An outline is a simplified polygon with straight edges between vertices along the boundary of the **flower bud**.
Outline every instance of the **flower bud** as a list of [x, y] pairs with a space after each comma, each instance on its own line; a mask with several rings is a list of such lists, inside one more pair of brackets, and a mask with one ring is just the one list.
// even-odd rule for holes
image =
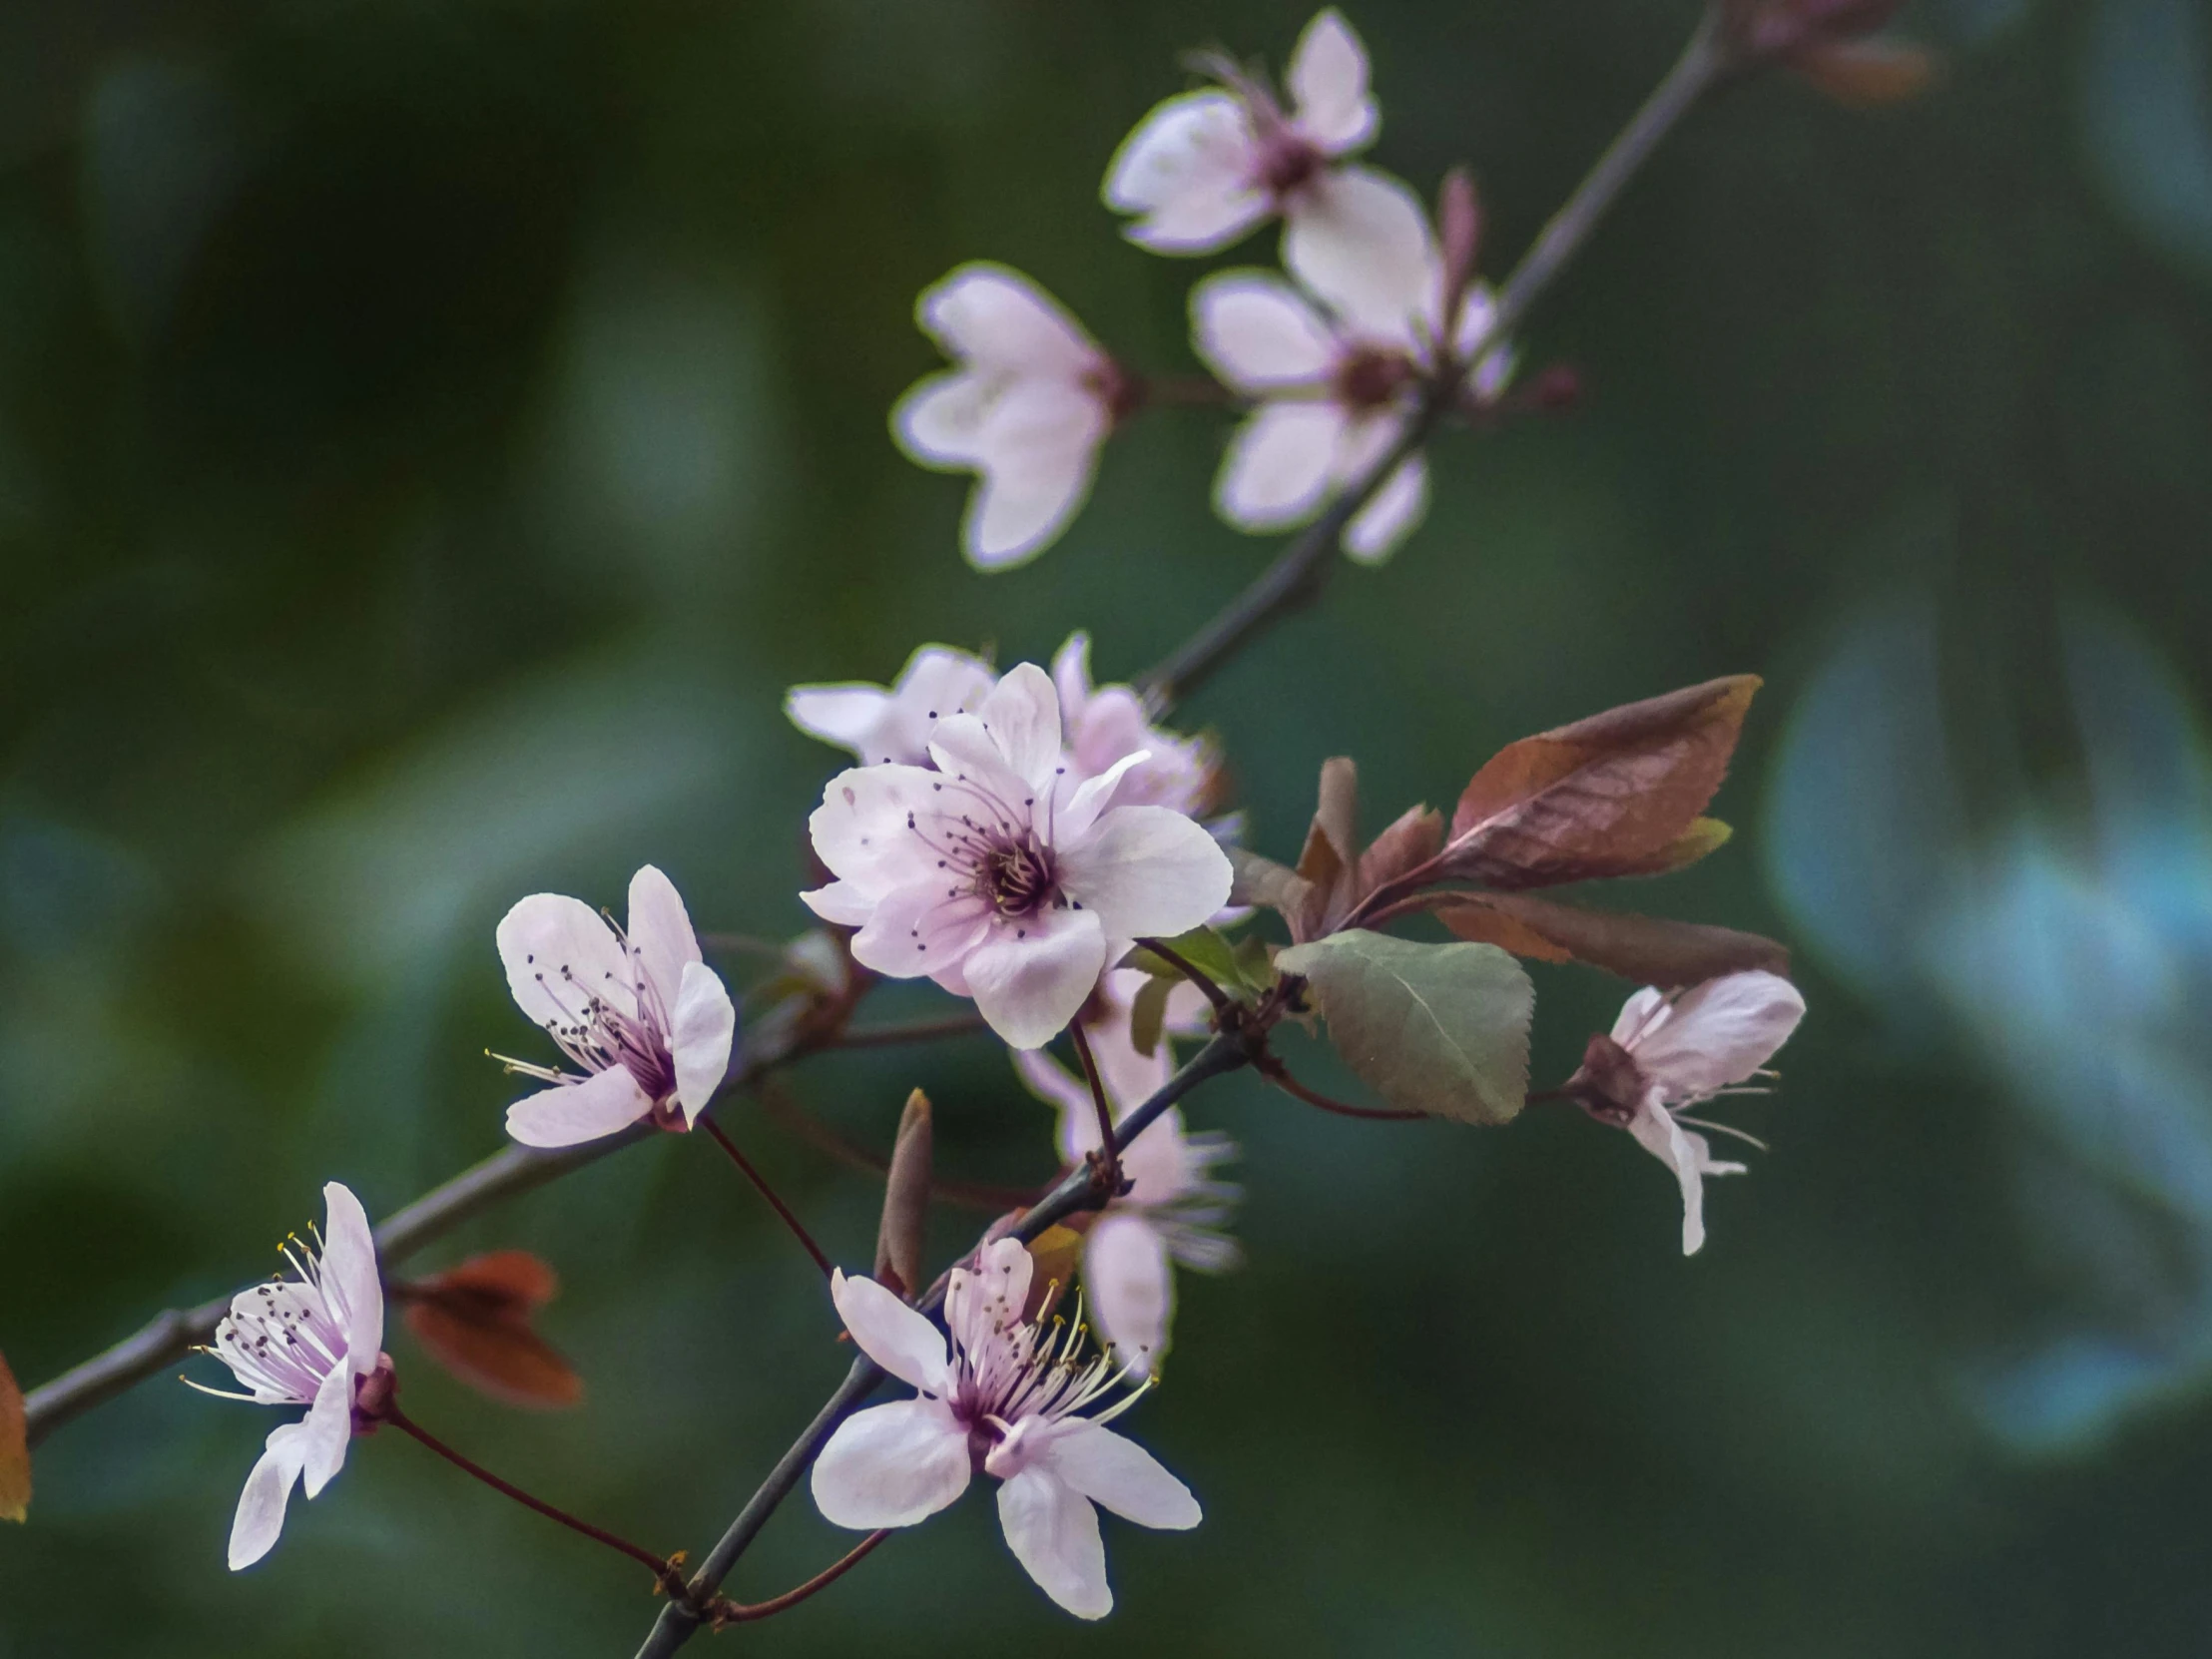
[[919, 1089], [914, 1089], [904, 1105], [889, 1164], [872, 1277], [908, 1300], [919, 1284], [932, 1168], [932, 1123], [930, 1102]]

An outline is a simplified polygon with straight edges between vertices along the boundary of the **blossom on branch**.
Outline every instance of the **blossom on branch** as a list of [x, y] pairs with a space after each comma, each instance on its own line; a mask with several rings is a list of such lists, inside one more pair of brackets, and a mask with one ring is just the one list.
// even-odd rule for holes
[[1695, 1254], [1703, 1245], [1702, 1178], [1745, 1172], [1743, 1164], [1713, 1159], [1708, 1141], [1684, 1124], [1736, 1135], [1741, 1132], [1684, 1115], [1688, 1108], [1748, 1082], [1793, 1034], [1806, 1009], [1802, 995], [1787, 978], [1755, 969], [1710, 979], [1673, 998], [1648, 985], [1628, 998], [1609, 1036], [1592, 1036], [1582, 1066], [1564, 1088], [1598, 1119], [1623, 1127], [1674, 1172], [1683, 1191], [1683, 1254]]
[[[1122, 1150], [1119, 1163], [1129, 1187], [1084, 1234], [1081, 1279], [1101, 1336], [1133, 1375], [1150, 1375], [1167, 1348], [1174, 1303], [1174, 1263], [1204, 1272], [1225, 1271], [1241, 1260], [1236, 1244], [1219, 1230], [1239, 1189], [1213, 1178], [1213, 1166], [1236, 1157], [1239, 1149], [1225, 1134], [1186, 1132], [1180, 1109], [1171, 1107]], [[1115, 969], [1101, 982], [1097, 1017], [1082, 1024], [1116, 1120], [1149, 1098], [1172, 1076], [1174, 1061], [1164, 1034], [1149, 1056], [1137, 1049], [1131, 1034], [1131, 999], [1147, 977], [1135, 969]], [[1057, 1146], [1064, 1163], [1077, 1164], [1102, 1146], [1096, 1108], [1087, 1083], [1040, 1050], [1016, 1053], [1016, 1068], [1033, 1092], [1059, 1110]], [[1205, 1001], [1195, 986], [1184, 982], [1170, 994], [1166, 1029], [1193, 1032], [1204, 1028]]]
[[390, 1387], [390, 1360], [381, 1350], [383, 1299], [374, 1242], [363, 1207], [347, 1187], [335, 1182], [325, 1185], [326, 1229], [314, 1246], [291, 1239], [282, 1250], [295, 1275], [238, 1293], [206, 1352], [223, 1362], [248, 1391], [237, 1393], [190, 1384], [212, 1394], [273, 1405], [307, 1405], [306, 1416], [273, 1430], [242, 1491], [229, 1544], [228, 1565], [236, 1572], [264, 1558], [278, 1538], [293, 1485], [303, 1480], [307, 1498], [314, 1499], [341, 1467], [352, 1435], [374, 1429], [379, 1391]]
[[[1191, 299], [1195, 349], [1227, 384], [1260, 404], [1234, 436], [1216, 483], [1216, 509], [1231, 524], [1256, 533], [1279, 530], [1313, 517], [1333, 496], [1375, 467], [1401, 440], [1429, 384], [1448, 367], [1437, 347], [1450, 303], [1444, 266], [1419, 204], [1399, 185], [1394, 216], [1411, 230], [1374, 243], [1352, 271], [1291, 260], [1304, 290], [1272, 274], [1249, 270], [1223, 272], [1197, 284]], [[1381, 562], [1414, 528], [1425, 511], [1428, 488], [1425, 460], [1417, 451], [1404, 460], [1345, 528], [1344, 549], [1363, 562]], [[1498, 397], [1511, 373], [1512, 353], [1489, 340], [1495, 308], [1488, 289], [1473, 282], [1456, 305], [1448, 355], [1458, 364], [1474, 360], [1461, 390], [1480, 404]]]
[[638, 869], [630, 885], [628, 930], [573, 897], [543, 893], [520, 899], [497, 925], [496, 943], [516, 1005], [549, 1033], [578, 1073], [502, 1057], [509, 1070], [554, 1085], [513, 1104], [506, 1113], [508, 1134], [526, 1146], [559, 1147], [602, 1138], [644, 1118], [668, 1129], [693, 1128], [726, 1075], [736, 1030], [736, 1009], [720, 977], [706, 965], [682, 899], [663, 871], [649, 864]]
[[1053, 658], [1052, 675], [1058, 693], [1064, 738], [1072, 765], [1071, 776], [1086, 778], [1102, 776], [1133, 755], [1141, 758], [1121, 776], [1114, 804], [1159, 806], [1195, 816], [1206, 809], [1213, 791], [1215, 763], [1210, 747], [1203, 739], [1187, 739], [1152, 725], [1141, 696], [1128, 685], [1094, 686], [1089, 672], [1089, 636], [1080, 630], [1070, 636]]
[[1123, 778], [1148, 757], [1139, 751], [1088, 780], [1075, 778], [1063, 747], [1059, 701], [1051, 680], [1032, 664], [1012, 669], [972, 713], [940, 718], [929, 746], [933, 768], [890, 765], [850, 769], [830, 781], [810, 825], [815, 850], [837, 879], [801, 896], [825, 920], [855, 928], [851, 953], [863, 966], [893, 977], [928, 977], [956, 995], [971, 996], [992, 1029], [1016, 1048], [1039, 1047], [1066, 1026], [1095, 986], [1114, 942], [1182, 932], [1205, 921], [1227, 902], [1231, 881], [1229, 860], [1205, 828], [1165, 807], [1112, 805]]
[[888, 687], [856, 682], [793, 687], [786, 696], [786, 715], [802, 732], [854, 754], [862, 765], [927, 765], [927, 744], [937, 721], [946, 714], [971, 713], [997, 681], [991, 665], [969, 653], [938, 644], [916, 648], [895, 682]]
[[1056, 538], [1081, 506], [1092, 481], [1099, 447], [1111, 428], [1127, 385], [1117, 365], [1059, 305], [1023, 275], [993, 264], [975, 261], [958, 268], [918, 296], [916, 321], [958, 366], [914, 384], [892, 410], [893, 437], [912, 460], [935, 469], [973, 471], [979, 476], [963, 522], [963, 543], [971, 563], [986, 570], [1022, 563]]
[[835, 1525], [866, 1530], [915, 1524], [956, 1501], [977, 1472], [997, 1478], [999, 1518], [1008, 1546], [1041, 1589], [1065, 1610], [1085, 1619], [1101, 1618], [1113, 1607], [1095, 1504], [1146, 1527], [1181, 1530], [1198, 1525], [1202, 1510], [1188, 1488], [1141, 1447], [1106, 1426], [1152, 1385], [1140, 1382], [1112, 1405], [1083, 1416], [1128, 1382], [1108, 1358], [1084, 1354], [1084, 1327], [1026, 1319], [1034, 1264], [1022, 1243], [1006, 1238], [983, 1248], [976, 1269], [954, 1268], [944, 1301], [945, 1333], [874, 1280], [834, 1274], [830, 1287], [836, 1310], [859, 1349], [889, 1374], [919, 1390], [914, 1398], [860, 1410], [836, 1427], [815, 1464], [811, 1483], [820, 1512]]

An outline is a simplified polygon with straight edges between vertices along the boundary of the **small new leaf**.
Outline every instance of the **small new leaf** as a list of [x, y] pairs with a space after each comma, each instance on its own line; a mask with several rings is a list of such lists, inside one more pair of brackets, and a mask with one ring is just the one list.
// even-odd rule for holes
[[1525, 1100], [1533, 987], [1518, 963], [1503, 949], [1483, 943], [1428, 944], [1353, 929], [1283, 951], [1276, 958], [1282, 971], [1303, 975], [1340, 1054], [1358, 1077], [1391, 1106], [1474, 1124], [1501, 1125], [1517, 1115]]
[[458, 1379], [504, 1404], [535, 1408], [561, 1408], [581, 1401], [584, 1383], [567, 1361], [535, 1332], [531, 1322], [536, 1311], [557, 1295], [558, 1279], [546, 1264], [527, 1252], [509, 1250], [471, 1258], [448, 1272], [393, 1288], [404, 1305], [404, 1322], [427, 1353]]
[[[1222, 934], [1210, 926], [1202, 926], [1182, 935], [1159, 941], [1225, 991], [1249, 1000], [1270, 983], [1272, 976], [1265, 973], [1255, 982], [1247, 982], [1245, 965], [1248, 958]], [[1139, 968], [1157, 978], [1179, 983], [1185, 975], [1166, 959], [1139, 945], [1133, 948], [1119, 961], [1121, 966]]]
[[913, 1089], [904, 1105], [888, 1167], [872, 1276], [899, 1295], [910, 1298], [921, 1283], [921, 1266], [932, 1175], [933, 1143], [931, 1104], [921, 1090]]
[[1247, 848], [1232, 846], [1226, 848], [1234, 872], [1230, 899], [1233, 904], [1266, 906], [1275, 909], [1291, 922], [1304, 913], [1314, 889], [1311, 883], [1292, 869]]
[[0, 1519], [25, 1522], [32, 1493], [32, 1474], [24, 1397], [4, 1358], [0, 1355]]
[[1670, 989], [1753, 968], [1787, 976], [1789, 953], [1779, 942], [1751, 932], [1635, 914], [1593, 911], [1524, 894], [1469, 893], [1440, 895], [1435, 913], [1459, 938], [1494, 944], [1519, 956], [1555, 962], [1579, 961], [1642, 983]]

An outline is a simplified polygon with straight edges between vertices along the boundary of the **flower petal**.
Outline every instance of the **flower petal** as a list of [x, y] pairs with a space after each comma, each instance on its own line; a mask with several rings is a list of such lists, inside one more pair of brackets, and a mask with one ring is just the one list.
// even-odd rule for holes
[[1012, 386], [999, 401], [983, 439], [980, 482], [971, 495], [963, 526], [963, 543], [972, 564], [993, 570], [1022, 562], [1056, 539], [1084, 503], [1095, 471], [1098, 447], [1110, 427], [1107, 408], [1095, 393], [1077, 384], [1037, 380]]
[[1236, 430], [1215, 484], [1215, 505], [1222, 518], [1239, 528], [1255, 531], [1280, 529], [1311, 516], [1329, 493], [1334, 459], [1345, 432], [1345, 416], [1336, 404], [1319, 400], [1266, 402]]
[[1094, 1508], [1090, 1501], [1041, 1464], [1025, 1468], [1000, 1486], [997, 1501], [1002, 1528], [1009, 1548], [1032, 1578], [1058, 1606], [1080, 1618], [1103, 1618], [1112, 1608], [1112, 1596], [1106, 1580], [1103, 1545]]
[[1673, 1001], [1668, 1020], [1630, 1047], [1638, 1067], [1669, 1102], [1682, 1103], [1707, 1097], [1750, 1077], [1789, 1039], [1806, 1011], [1803, 996], [1790, 981], [1770, 972], [1754, 970], [1726, 975], [1697, 985]]
[[1208, 277], [1193, 288], [1190, 301], [1194, 346], [1203, 360], [1233, 389], [1251, 394], [1297, 384], [1319, 384], [1328, 378], [1338, 351], [1336, 336], [1311, 302], [1288, 283], [1273, 275], [1255, 271], [1228, 271]]
[[973, 469], [981, 460], [980, 440], [1004, 383], [1004, 379], [961, 369], [928, 376], [912, 385], [893, 406], [889, 422], [894, 440], [910, 460], [937, 470]]
[[[1106, 961], [1105, 933], [1094, 909], [1046, 908], [1017, 922], [1002, 922], [962, 959], [963, 971], [980, 1014], [1003, 1040], [1016, 1049], [1038, 1048], [1066, 1027], [1089, 995]], [[1195, 919], [1174, 930], [1181, 931], [1198, 924]]]
[[1027, 783], [1040, 790], [1050, 785], [1061, 758], [1061, 720], [1058, 693], [1051, 679], [1035, 665], [1023, 662], [1009, 671], [979, 706], [975, 716], [989, 735], [1005, 766]]
[[574, 897], [541, 892], [524, 898], [511, 907], [496, 928], [495, 939], [513, 998], [528, 1018], [541, 1027], [579, 1024], [591, 996], [599, 996], [625, 1015], [636, 1013], [631, 966], [611, 928], [598, 912]]
[[927, 1393], [942, 1395], [950, 1391], [949, 1366], [944, 1335], [924, 1316], [874, 1280], [863, 1276], [846, 1276], [839, 1269], [831, 1275], [831, 1297], [837, 1312], [859, 1349], [890, 1375]]
[[265, 1450], [248, 1475], [237, 1509], [228, 1548], [228, 1566], [234, 1573], [261, 1560], [278, 1540], [291, 1489], [301, 1473], [304, 1454], [300, 1424], [286, 1423], [272, 1431], [265, 1443]]
[[1343, 539], [1344, 548], [1355, 560], [1372, 565], [1383, 562], [1424, 517], [1428, 497], [1427, 470], [1424, 457], [1416, 453], [1403, 462], [1348, 524]]
[[821, 918], [839, 925], [857, 927], [864, 925], [875, 913], [880, 899], [864, 892], [852, 882], [836, 880], [821, 888], [800, 891], [799, 898]]
[[1078, 323], [1027, 276], [991, 262], [971, 262], [957, 268], [917, 297], [916, 322], [954, 358], [1021, 374], [1079, 376], [1097, 360], [1098, 349]]
[[1331, 154], [1342, 154], [1372, 142], [1380, 126], [1379, 112], [1369, 93], [1369, 63], [1363, 44], [1340, 13], [1333, 7], [1316, 14], [1302, 34], [1286, 71], [1286, 85], [1295, 103], [1294, 120], [1306, 137]]
[[1095, 1223], [1085, 1242], [1082, 1272], [1088, 1303], [1102, 1333], [1122, 1363], [1138, 1376], [1147, 1376], [1165, 1351], [1173, 1305], [1173, 1279], [1166, 1242], [1157, 1227], [1138, 1211], [1110, 1211]]
[[1626, 1000], [1610, 1034], [1616, 1044], [1632, 1049], [1671, 1017], [1671, 1009], [1665, 994], [1656, 987], [1646, 986], [1633, 993]]
[[1298, 280], [1362, 333], [1405, 347], [1416, 343], [1414, 323], [1433, 309], [1441, 267], [1423, 209], [1414, 194], [1397, 179], [1365, 167], [1349, 167], [1323, 176], [1289, 205], [1283, 244], [1283, 262]]
[[849, 944], [855, 960], [872, 971], [900, 978], [934, 976], [964, 959], [985, 935], [990, 913], [986, 902], [963, 890], [949, 890], [931, 882], [900, 887], [877, 902]]
[[856, 683], [794, 687], [787, 696], [786, 713], [802, 731], [853, 752], [863, 766], [887, 764], [920, 765], [926, 762], [929, 736], [940, 717], [972, 709], [997, 681], [989, 664], [966, 652], [934, 644], [916, 649], [891, 688]]
[[808, 819], [814, 849], [832, 873], [851, 883], [859, 893], [872, 898], [934, 867], [934, 855], [907, 829], [908, 814], [928, 808], [936, 786], [944, 781], [936, 773], [917, 766], [885, 765], [848, 769], [832, 778], [825, 788], [822, 803]]
[[306, 1415], [297, 1425], [305, 1496], [314, 1498], [342, 1466], [352, 1434], [352, 1406], [356, 1374], [350, 1366], [338, 1365], [323, 1379]]
[[972, 1472], [965, 1431], [942, 1400], [923, 1396], [861, 1410], [837, 1426], [815, 1463], [811, 1483], [818, 1508], [833, 1525], [866, 1530], [914, 1524], [954, 1502], [966, 1488]]
[[358, 1373], [372, 1368], [381, 1347], [383, 1323], [383, 1296], [376, 1248], [366, 1214], [357, 1197], [341, 1183], [331, 1182], [324, 1186], [325, 1218], [319, 1288], [347, 1344], [347, 1356]]
[[1230, 94], [1215, 88], [1170, 97], [1150, 110], [1124, 140], [1109, 163], [1100, 194], [1106, 206], [1119, 213], [1148, 213], [1200, 188], [1216, 189], [1237, 182], [1252, 169], [1253, 137], [1243, 106]]
[[1202, 1509], [1188, 1487], [1140, 1446], [1109, 1428], [1078, 1419], [1068, 1423], [1042, 1454], [1041, 1461], [1073, 1489], [1125, 1519], [1155, 1529], [1186, 1530], [1200, 1524]]
[[718, 974], [696, 959], [684, 967], [672, 1019], [672, 1044], [677, 1097], [684, 1110], [688, 1128], [693, 1126], [727, 1075], [735, 1035], [737, 1015], [733, 1001]]
[[[801, 732], [854, 753], [865, 766], [882, 758], [867, 754], [868, 741], [882, 723], [892, 698], [884, 688], [858, 683], [845, 685], [816, 685], [793, 687], [785, 700], [785, 714]], [[911, 764], [915, 757], [900, 757]]]
[[1162, 807], [1121, 807], [1104, 813], [1090, 831], [1060, 849], [1059, 867], [1063, 890], [1097, 914], [1106, 931], [1116, 937], [1171, 936], [1201, 925], [1227, 902], [1232, 878], [1230, 862], [1213, 836], [1194, 820]]
[[618, 1064], [577, 1083], [555, 1085], [511, 1104], [506, 1114], [506, 1129], [511, 1138], [525, 1146], [556, 1148], [589, 1142], [620, 1131], [650, 1112], [654, 1104], [626, 1068]]
[[1200, 255], [1232, 247], [1270, 217], [1274, 210], [1269, 194], [1237, 180], [1217, 184], [1197, 185], [1125, 228], [1126, 239], [1149, 251], [1169, 256]]
[[702, 953], [682, 898], [670, 879], [656, 866], [647, 864], [635, 873], [629, 887], [627, 939], [667, 1013], [679, 992], [687, 965], [702, 961]]
[[1627, 1126], [1638, 1142], [1675, 1172], [1681, 1191], [1684, 1210], [1682, 1244], [1684, 1256], [1694, 1255], [1702, 1248], [1706, 1235], [1702, 1210], [1702, 1178], [1745, 1173], [1745, 1165], [1713, 1159], [1705, 1137], [1685, 1130], [1654, 1098], [1645, 1099]]

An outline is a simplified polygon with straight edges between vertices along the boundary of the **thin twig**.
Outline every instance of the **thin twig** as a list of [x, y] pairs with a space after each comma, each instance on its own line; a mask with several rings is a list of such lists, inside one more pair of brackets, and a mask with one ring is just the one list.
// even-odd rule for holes
[[891, 1534], [889, 1528], [875, 1530], [832, 1565], [792, 1590], [758, 1604], [743, 1604], [719, 1596], [707, 1609], [713, 1625], [718, 1629], [728, 1624], [754, 1621], [770, 1617], [804, 1601], [836, 1580], [867, 1556]]
[[988, 1030], [988, 1023], [978, 1014], [965, 1014], [930, 1020], [843, 1030], [817, 1046], [824, 1052], [911, 1044], [981, 1033]]
[[737, 1146], [717, 1121], [710, 1115], [700, 1119], [701, 1124], [779, 1216], [793, 1235], [813, 1258], [826, 1278], [834, 1272], [832, 1264], [795, 1213]]
[[1411, 1110], [1361, 1106], [1341, 1101], [1301, 1084], [1280, 1062], [1269, 1055], [1257, 1063], [1257, 1068], [1268, 1081], [1282, 1091], [1308, 1104], [1331, 1113], [1357, 1119], [1383, 1121], [1406, 1121], [1424, 1118], [1427, 1114]]
[[1161, 939], [1147, 937], [1134, 941], [1143, 949], [1160, 958], [1201, 991], [1218, 1015], [1225, 1013], [1235, 1000], [1216, 982]]
[[[851, 1140], [806, 1111], [771, 1077], [762, 1078], [753, 1093], [768, 1116], [797, 1137], [838, 1161], [881, 1179], [888, 1173], [888, 1157]], [[998, 1214], [1036, 1203], [1043, 1189], [993, 1184], [933, 1175], [929, 1189], [932, 1199]]]
[[[1100, 1140], [1098, 1172], [1102, 1185], [1110, 1192], [1119, 1188], [1118, 1168], [1113, 1157], [1114, 1115], [1104, 1087], [1100, 1070], [1080, 1020], [1075, 1020], [1068, 1028], [1085, 1079], [1092, 1097]], [[1107, 1179], [1109, 1170], [1113, 1178]]]

